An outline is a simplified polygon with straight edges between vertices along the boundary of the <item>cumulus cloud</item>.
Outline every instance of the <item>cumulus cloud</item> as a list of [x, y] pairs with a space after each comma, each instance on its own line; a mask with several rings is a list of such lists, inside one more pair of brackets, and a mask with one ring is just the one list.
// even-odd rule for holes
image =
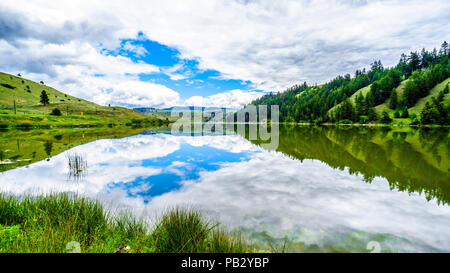
[[[386, 179], [378, 177], [370, 183], [366, 183], [361, 175], [351, 175], [348, 170], [334, 169], [317, 160], [306, 160], [300, 161], [279, 152], [266, 151], [237, 135], [217, 136], [180, 136], [159, 134], [155, 135], [142, 135], [121, 139], [101, 140], [76, 147], [46, 161], [37, 162], [28, 166], [7, 171], [0, 175], [0, 183], [2, 191], [16, 194], [50, 192], [76, 192], [98, 199], [107, 204], [114, 204], [116, 208], [127, 209], [139, 215], [153, 216], [171, 207], [188, 205], [198, 209], [231, 228], [242, 227], [253, 232], [264, 232], [273, 238], [281, 238], [287, 236], [295, 242], [318, 243], [350, 233], [361, 231], [377, 234], [378, 241], [385, 234], [391, 234], [408, 240], [405, 245], [394, 245], [401, 251], [450, 251], [449, 211], [447, 206], [438, 206], [435, 199], [429, 200], [419, 193], [402, 192], [392, 189]], [[213, 164], [218, 167], [213, 170], [199, 169], [202, 165], [199, 161], [179, 160], [179, 153], [193, 154], [204, 151], [203, 145], [245, 155], [245, 159], [230, 163], [225, 156]], [[153, 176], [169, 172], [181, 176], [180, 188], [150, 198], [145, 194], [155, 183]], [[88, 174], [81, 183], [67, 182], [67, 153], [83, 155], [88, 162]], [[193, 179], [191, 174], [195, 171], [199, 173]], [[357, 236], [364, 244], [368, 242]], [[124, 183], [125, 187], [117, 186]]]
[[[138, 74], [160, 72], [168, 75], [173, 80], [187, 79], [192, 75], [181, 66], [164, 70], [144, 63], [134, 62], [127, 57], [102, 55], [103, 48], [113, 51], [120, 47], [122, 39], [138, 39], [137, 34], [142, 32], [145, 37], [176, 49], [180, 52], [180, 58], [197, 60], [199, 70], [213, 69], [220, 72], [223, 79], [238, 79], [251, 82], [253, 88], [268, 91], [280, 91], [298, 82], [321, 83], [339, 74], [351, 73], [379, 58], [388, 66], [396, 63], [402, 52], [437, 46], [449, 36], [450, 23], [448, 19], [450, 3], [444, 0], [412, 1], [385, 0], [357, 1], [326, 0], [310, 1], [272, 1], [268, 0], [242, 1], [209, 0], [163, 1], [80, 1], [7, 0], [0, 2], [0, 69], [10, 73], [27, 72], [37, 79], [43, 79], [75, 95], [88, 99], [103, 98], [100, 93], [104, 89], [110, 89], [114, 100], [116, 81], [107, 86], [107, 80], [118, 78], [139, 83]], [[156, 98], [161, 100], [156, 105], [170, 104], [175, 97], [173, 93], [159, 86], [144, 88], [122, 103], [130, 105], [139, 102], [151, 103]], [[146, 54], [145, 49], [126, 42], [125, 47], [137, 56]], [[211, 97], [194, 97], [188, 101], [211, 103]], [[226, 103], [238, 105], [231, 91], [220, 96], [232, 99]], [[95, 74], [105, 74], [105, 81], [95, 78]], [[101, 82], [102, 86], [90, 86], [92, 82]], [[123, 98], [119, 89], [117, 98]], [[245, 94], [249, 100], [254, 97]]]
[[136, 56], [140, 57], [144, 56], [148, 54], [148, 52], [143, 46], [139, 45], [132, 44], [132, 43], [128, 41], [124, 44], [123, 49], [130, 52], [133, 52]]
[[220, 93], [205, 97], [201, 96], [195, 96], [191, 97], [185, 101], [186, 105], [200, 106], [213, 107], [213, 106], [222, 107], [232, 108], [236, 109], [244, 106], [253, 100], [262, 96], [265, 93], [252, 91], [246, 91], [237, 89], [229, 91]]

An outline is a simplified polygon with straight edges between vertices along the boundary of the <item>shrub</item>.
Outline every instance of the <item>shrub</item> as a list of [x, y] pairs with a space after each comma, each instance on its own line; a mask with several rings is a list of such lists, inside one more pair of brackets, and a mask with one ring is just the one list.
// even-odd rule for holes
[[382, 116], [380, 122], [381, 120], [381, 124], [382, 123], [388, 124], [392, 122], [392, 120], [389, 116], [389, 114], [385, 111], [383, 111]]
[[31, 128], [31, 124], [27, 123], [20, 123], [16, 125], [16, 127], [21, 128]]
[[352, 121], [347, 119], [342, 119], [344, 120], [340, 120], [339, 123], [340, 124], [353, 124], [353, 122]]
[[368, 114], [368, 120], [371, 121], [376, 121], [378, 118], [378, 116], [374, 108], [372, 106], [370, 109], [369, 107]]
[[449, 84], [447, 84], [443, 91], [444, 95], [445, 94], [449, 93]]
[[360, 116], [359, 124], [360, 123], [361, 124], [365, 124], [369, 122], [368, 117], [366, 116]]
[[6, 88], [10, 89], [14, 89], [17, 87], [8, 84], [6, 83], [0, 83], [0, 85]]
[[415, 118], [412, 118], [412, 122], [408, 125], [418, 125], [419, 123], [419, 119], [418, 121], [417, 117], [413, 117]]
[[400, 118], [400, 114], [398, 110], [397, 109], [394, 113], [394, 118]]
[[51, 115], [57, 116], [61, 116], [62, 115], [61, 111], [57, 108], [54, 108], [50, 114]]
[[408, 118], [409, 117], [409, 113], [407, 108], [405, 107], [402, 112], [401, 117], [404, 118]]

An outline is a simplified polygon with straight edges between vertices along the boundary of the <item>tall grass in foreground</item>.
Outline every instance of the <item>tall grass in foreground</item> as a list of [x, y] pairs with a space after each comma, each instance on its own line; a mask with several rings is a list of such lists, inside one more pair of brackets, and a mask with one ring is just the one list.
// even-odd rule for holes
[[173, 252], [177, 253], [210, 252], [214, 253], [229, 252], [246, 252], [250, 250], [248, 245], [242, 241], [239, 235], [231, 233], [205, 219], [196, 211], [185, 209], [174, 209], [165, 213], [161, 218], [154, 229], [150, 230], [146, 222], [129, 214], [113, 215], [105, 210], [100, 203], [83, 197], [60, 194], [33, 197], [29, 196], [21, 198], [9, 195], [0, 194], [0, 252], [13, 253], [55, 253], [72, 252], [67, 247], [68, 242], [79, 242], [81, 252], [111, 253], [128, 246], [131, 252]]

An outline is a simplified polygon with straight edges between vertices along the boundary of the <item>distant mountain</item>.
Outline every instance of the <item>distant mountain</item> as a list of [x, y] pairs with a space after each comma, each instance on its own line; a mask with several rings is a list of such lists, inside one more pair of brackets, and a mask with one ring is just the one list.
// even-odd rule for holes
[[145, 108], [146, 107], [140, 108], [135, 108], [133, 109], [142, 113], [152, 113], [160, 111], [211, 111], [227, 111], [231, 110], [230, 108], [220, 107], [211, 107], [191, 106], [176, 106], [172, 107], [160, 109], [159, 109], [151, 107]]

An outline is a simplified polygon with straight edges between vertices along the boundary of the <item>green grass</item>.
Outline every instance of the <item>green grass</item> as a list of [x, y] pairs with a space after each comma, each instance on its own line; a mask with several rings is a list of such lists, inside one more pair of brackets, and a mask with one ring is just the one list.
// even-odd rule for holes
[[[438, 84], [431, 90], [429, 95], [425, 97], [420, 99], [414, 106], [408, 109], [409, 115], [414, 113], [419, 116], [426, 102], [431, 101], [431, 97], [437, 97], [438, 93], [448, 84], [450, 83], [450, 77], [444, 81]], [[409, 118], [394, 118], [394, 112], [396, 111], [389, 108], [389, 98], [384, 103], [380, 104], [375, 107], [376, 113], [380, 114], [385, 110], [393, 120], [393, 124], [401, 124], [407, 125], [413, 121]], [[353, 105], [355, 104], [355, 99], [361, 92], [365, 97], [370, 90], [370, 85], [361, 89], [356, 92], [349, 98]], [[405, 84], [408, 81], [404, 79], [396, 89], [399, 100], [402, 96]], [[449, 106], [450, 102], [450, 93], [445, 95], [444, 99], [444, 103]], [[328, 113], [330, 113], [342, 104], [339, 104], [330, 109]]]
[[[355, 102], [355, 98], [360, 95], [358, 94], [363, 94], [364, 96], [365, 97], [370, 90], [371, 85], [364, 87], [355, 92], [352, 96], [349, 97], [350, 101], [354, 104]], [[341, 103], [333, 107], [328, 111], [329, 115], [331, 113], [341, 105]]]
[[[430, 102], [432, 101], [432, 97], [437, 97], [440, 91], [444, 89], [446, 85], [450, 83], [450, 78], [449, 78], [437, 85], [432, 89], [431, 88], [430, 93], [427, 97], [422, 98], [417, 102], [415, 106], [408, 109], [409, 113], [414, 113], [418, 115], [419, 115], [428, 100]], [[450, 102], [450, 93], [447, 93], [444, 98], [444, 102], [448, 105]]]
[[150, 228], [149, 224], [142, 219], [138, 219], [129, 213], [113, 214], [104, 209], [99, 202], [82, 197], [63, 194], [58, 194], [43, 196], [26, 196], [21, 198], [0, 193], [0, 253], [63, 253], [73, 251], [67, 247], [69, 242], [79, 242], [79, 250], [84, 253], [112, 253], [128, 247], [130, 253], [184, 253], [207, 252], [211, 253], [234, 252], [241, 253], [250, 251], [249, 245], [243, 241], [239, 235], [225, 230], [216, 223], [212, 223], [204, 218], [198, 212], [187, 209], [173, 209], [166, 212], [160, 219], [154, 228]]
[[45, 115], [25, 114], [19, 114], [15, 115], [10, 113], [4, 114], [0, 113], [0, 128], [50, 128], [73, 127], [99, 127], [112, 125], [116, 126], [151, 125], [159, 125], [168, 124], [169, 121], [167, 121], [147, 116], [142, 116], [137, 118], [133, 116], [116, 116], [118, 117], [110, 116], [91, 115], [59, 116]]
[[[145, 115], [137, 111], [123, 107], [113, 106], [102, 106], [89, 101], [72, 96], [59, 91], [53, 88], [30, 80], [0, 72], [0, 127], [4, 126], [15, 127], [43, 127], [50, 126], [54, 127], [73, 126], [102, 126], [108, 124], [122, 125], [127, 124], [144, 123], [153, 124], [166, 122], [157, 117]], [[40, 96], [43, 89], [47, 94], [51, 104], [43, 106], [40, 102]], [[62, 112], [62, 116], [51, 116], [50, 113], [57, 108]], [[14, 102], [16, 106], [16, 110], [14, 110]]]
[[[390, 100], [388, 97], [385, 102], [381, 104], [376, 106], [375, 109], [378, 114], [380, 114], [384, 111], [387, 111], [392, 119], [395, 111], [389, 108], [389, 104]], [[397, 95], [399, 99], [402, 97], [405, 84], [408, 80], [405, 80], [400, 83], [400, 85], [396, 88]]]
[[[431, 102], [433, 97], [437, 97], [438, 93], [445, 88], [446, 84], [450, 83], [450, 77], [444, 81], [438, 84], [430, 90], [430, 94], [427, 96], [418, 100], [416, 104], [412, 107], [408, 109], [409, 114], [415, 114], [419, 117], [423, 108], [427, 102]], [[395, 110], [388, 108], [389, 102], [388, 98], [384, 103], [379, 105], [375, 107], [376, 110], [379, 114], [386, 110], [390, 117], [394, 119], [393, 124], [400, 124], [398, 123], [408, 124], [413, 121], [409, 118], [394, 118]], [[401, 95], [402, 97], [404, 84], [407, 81], [403, 81], [397, 89], [398, 95], [400, 99]], [[450, 102], [450, 93], [445, 95], [444, 100], [444, 104], [448, 105]]]

